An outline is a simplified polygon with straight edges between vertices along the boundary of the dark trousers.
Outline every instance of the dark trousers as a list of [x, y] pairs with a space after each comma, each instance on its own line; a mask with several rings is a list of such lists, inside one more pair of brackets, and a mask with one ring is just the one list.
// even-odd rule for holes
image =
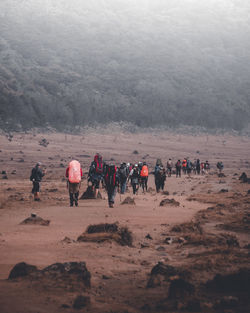
[[114, 200], [116, 195], [117, 187], [111, 186], [107, 186], [107, 188], [108, 200], [109, 204], [114, 204]]
[[75, 205], [78, 205], [78, 202], [79, 192], [75, 193], [69, 193], [70, 197], [70, 204], [72, 207], [75, 201]]
[[144, 193], [144, 189], [146, 189], [147, 192], [147, 189], [148, 177], [141, 177], [141, 185]]
[[176, 177], [179, 177], [177, 176], [181, 177], [181, 168], [178, 168], [177, 166], [176, 171]]

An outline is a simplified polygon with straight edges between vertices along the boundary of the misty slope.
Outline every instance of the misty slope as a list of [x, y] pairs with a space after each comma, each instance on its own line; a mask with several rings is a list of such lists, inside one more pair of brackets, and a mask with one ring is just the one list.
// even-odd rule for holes
[[94, 0], [90, 1], [42, 0], [0, 0], [0, 128], [13, 128], [20, 124], [25, 128], [48, 124], [62, 130], [67, 125], [82, 125], [115, 121], [129, 121], [141, 126], [167, 125], [171, 126], [192, 125], [239, 130], [248, 125], [250, 118], [250, 3], [245, 0], [222, 0], [218, 3], [213, 0], [203, 2], [196, 0], [185, 1], [109, 0]]

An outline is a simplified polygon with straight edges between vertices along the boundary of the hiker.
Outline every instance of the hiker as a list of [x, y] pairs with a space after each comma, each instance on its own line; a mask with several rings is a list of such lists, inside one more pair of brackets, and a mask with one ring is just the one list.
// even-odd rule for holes
[[120, 193], [123, 194], [126, 192], [127, 179], [129, 174], [129, 170], [126, 164], [126, 163], [122, 162], [118, 171], [120, 184]]
[[143, 163], [140, 173], [141, 187], [142, 185], [143, 192], [144, 194], [144, 188], [147, 192], [148, 175], [149, 174], [148, 167], [146, 163], [147, 162], [143, 162]]
[[93, 193], [95, 198], [97, 198], [98, 192], [100, 187], [100, 183], [102, 180], [103, 179], [104, 167], [102, 159], [102, 156], [98, 153], [95, 154], [94, 160], [91, 164], [89, 169], [88, 178], [88, 182], [90, 182], [92, 183], [92, 187]]
[[140, 174], [138, 166], [138, 164], [135, 164], [129, 175], [130, 179], [131, 179], [131, 183], [133, 190], [133, 194], [136, 194], [139, 188], [139, 182]]
[[167, 162], [167, 171], [168, 177], [171, 177], [173, 164], [171, 158], [169, 158], [169, 160]]
[[46, 174], [46, 169], [42, 171], [41, 166], [42, 165], [39, 161], [33, 169], [32, 169], [30, 177], [30, 181], [34, 182], [33, 183], [32, 193], [34, 196], [34, 201], [41, 201], [40, 198], [40, 190], [41, 192], [40, 184], [44, 175]]
[[117, 167], [113, 164], [109, 165], [106, 165], [106, 169], [104, 179], [106, 190], [108, 195], [108, 199], [109, 207], [112, 208], [114, 207], [114, 201], [117, 190], [117, 189], [119, 186], [119, 175], [117, 169]]
[[186, 172], [188, 175], [190, 177], [192, 169], [192, 164], [190, 160], [188, 159], [187, 158], [186, 167]]
[[66, 174], [65, 175], [67, 179], [67, 187], [69, 192], [70, 200], [70, 207], [74, 207], [73, 206], [75, 202], [75, 206], [78, 206], [78, 200], [80, 187], [81, 183], [82, 175], [82, 171], [80, 163], [76, 160], [72, 160], [69, 164], [66, 170]]
[[204, 165], [205, 173], [206, 171], [207, 175], [210, 169], [210, 165], [207, 159]]
[[199, 176], [200, 174], [201, 166], [200, 161], [201, 160], [197, 159], [196, 164], [196, 171]]
[[182, 169], [184, 174], [186, 174], [186, 172], [187, 160], [185, 157], [182, 162]]
[[160, 190], [160, 189], [164, 190], [164, 188], [166, 177], [166, 173], [165, 169], [160, 162], [157, 162], [156, 164], [154, 173], [155, 177], [155, 183], [157, 194]]
[[176, 179], [178, 176], [181, 177], [181, 171], [182, 167], [181, 162], [182, 161], [178, 160], [175, 165], [176, 169]]
[[221, 161], [217, 163], [217, 167], [219, 171], [219, 173], [221, 173], [224, 167], [223, 162]]
[[205, 164], [203, 161], [201, 164], [201, 174], [204, 175], [205, 173]]

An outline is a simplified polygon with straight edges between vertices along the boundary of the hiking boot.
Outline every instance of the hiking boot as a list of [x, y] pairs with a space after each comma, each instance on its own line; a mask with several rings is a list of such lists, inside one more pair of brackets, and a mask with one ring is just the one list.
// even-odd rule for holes
[[78, 206], [78, 202], [76, 200], [75, 202], [75, 206], [77, 207]]
[[113, 203], [109, 203], [109, 207], [111, 208], [115, 208], [114, 207]]
[[73, 203], [70, 203], [70, 207], [73, 207]]

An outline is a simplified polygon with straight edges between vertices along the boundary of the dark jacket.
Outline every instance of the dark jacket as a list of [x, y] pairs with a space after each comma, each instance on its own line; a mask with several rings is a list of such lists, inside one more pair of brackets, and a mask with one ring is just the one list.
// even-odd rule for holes
[[31, 173], [30, 180], [33, 181], [40, 182], [42, 181], [42, 177], [45, 175], [40, 168], [36, 166], [36, 167], [33, 168]]

